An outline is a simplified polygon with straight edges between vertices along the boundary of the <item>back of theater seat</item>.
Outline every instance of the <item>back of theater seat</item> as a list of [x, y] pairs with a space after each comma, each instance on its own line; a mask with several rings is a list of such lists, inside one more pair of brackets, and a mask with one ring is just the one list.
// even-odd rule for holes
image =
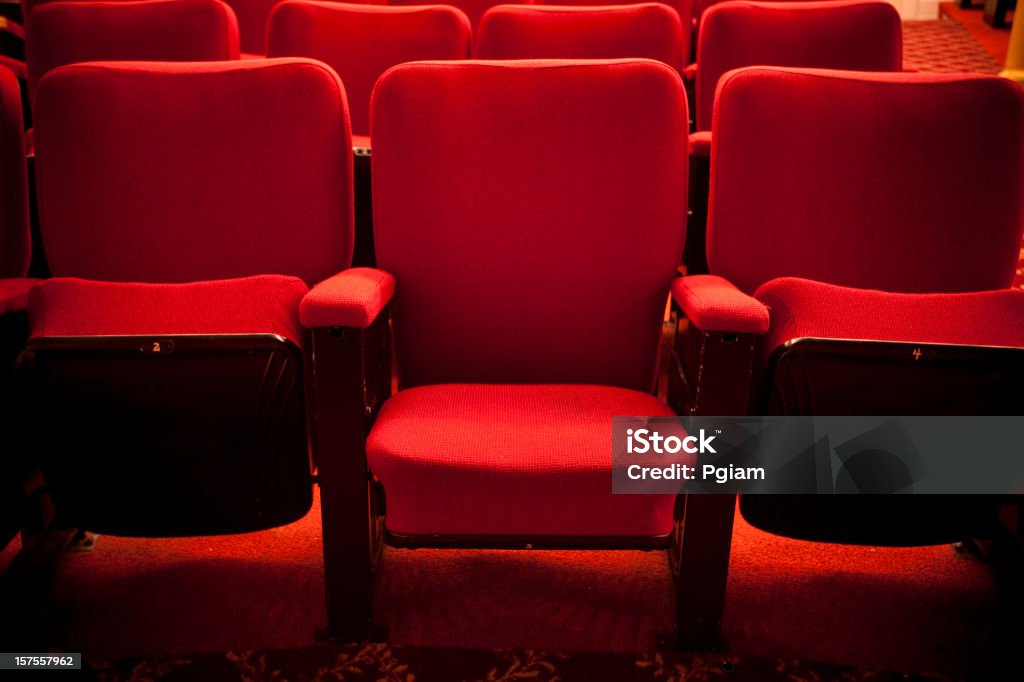
[[[451, 2], [445, 3], [458, 8], [468, 17], [474, 30], [478, 27], [481, 18], [488, 9], [495, 6], [505, 4], [516, 4], [527, 5], [538, 4], [533, 0], [513, 0], [510, 2], [503, 2], [500, 0], [452, 0]], [[405, 6], [423, 4], [420, 0], [387, 0], [386, 4], [397, 6]]]
[[422, 60], [468, 59], [471, 34], [470, 22], [462, 12], [450, 6], [432, 5], [401, 7], [374, 6], [307, 0], [285, 0], [274, 9], [269, 19], [267, 52], [270, 57], [299, 56], [321, 60], [333, 68], [343, 80], [349, 100], [353, 134], [366, 136], [370, 134], [369, 116], [370, 96], [377, 79], [389, 68], [399, 63]]
[[130, 2], [59, 2], [42, 5], [35, 11], [27, 29], [27, 57], [29, 93], [34, 95], [41, 77], [54, 68], [71, 63], [104, 60], [209, 61], [238, 59], [239, 53], [238, 25], [230, 8], [219, 0], [141, 0]]
[[[723, 276], [748, 293], [775, 277], [796, 276], [840, 285], [900, 292], [962, 292], [1009, 288], [1013, 280], [1024, 220], [1020, 180], [1024, 175], [1024, 99], [1020, 85], [996, 78], [966, 75], [841, 73], [822, 70], [752, 69], [728, 74], [719, 89], [720, 102], [715, 111], [707, 256], [712, 273]], [[985, 125], [977, 125], [979, 111], [985, 111]]]
[[45, 474], [59, 514], [76, 527], [111, 533], [149, 536], [238, 532], [286, 523], [306, 513], [311, 503], [310, 446], [306, 437], [304, 336], [298, 322], [298, 304], [308, 287], [348, 267], [352, 246], [352, 159], [346, 100], [339, 80], [332, 70], [312, 60], [290, 59], [202, 63], [98, 62], [61, 66], [42, 79], [37, 98], [37, 171], [41, 229], [55, 278], [35, 288], [30, 298], [31, 341], [21, 360]]
[[477, 35], [476, 56], [482, 59], [531, 59], [554, 58], [576, 59], [599, 58], [649, 58], [664, 62], [678, 71], [682, 70], [684, 58], [689, 54], [688, 33], [684, 33], [677, 13], [667, 5], [655, 2], [623, 6], [591, 7], [519, 6], [498, 6], [487, 11], [481, 20]]
[[720, 77], [730, 69], [759, 65], [874, 71], [898, 71], [902, 69], [902, 27], [899, 14], [891, 4], [879, 1], [811, 2], [750, 2], [744, 0], [713, 5], [703, 14], [697, 48], [696, 103], [696, 130], [709, 130], [716, 87]]

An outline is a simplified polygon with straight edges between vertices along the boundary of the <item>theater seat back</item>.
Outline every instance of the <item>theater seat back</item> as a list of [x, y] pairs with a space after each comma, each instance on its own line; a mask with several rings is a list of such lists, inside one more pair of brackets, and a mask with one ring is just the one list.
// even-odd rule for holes
[[902, 27], [899, 13], [891, 4], [877, 0], [852, 0], [847, 2], [728, 2], [711, 6], [702, 16], [697, 47], [696, 120], [698, 130], [709, 130], [716, 87], [721, 75], [732, 69], [756, 65], [872, 71], [898, 71], [902, 69]]
[[384, 74], [373, 96], [374, 155], [373, 160], [374, 221], [378, 264], [396, 276], [397, 290], [392, 313], [401, 386], [454, 382], [527, 383], [584, 383], [649, 389], [653, 383], [657, 345], [668, 288], [681, 254], [685, 226], [686, 151], [686, 100], [678, 72], [650, 59], [585, 62], [535, 61], [406, 64]]
[[137, 2], [115, 1], [87, 2], [60, 2], [44, 4], [35, 11], [27, 27], [26, 52], [29, 92], [35, 93], [40, 78], [55, 67], [78, 62], [106, 60], [202, 61], [238, 59], [239, 53], [238, 25], [230, 8], [218, 0], [142, 0]]
[[265, 54], [266, 44], [266, 29], [269, 15], [277, 4], [283, 0], [225, 0], [225, 2], [233, 8], [238, 20], [242, 51], [250, 54], [259, 55]]
[[478, 31], [477, 56], [483, 59], [515, 59], [558, 58], [572, 59], [641, 57], [661, 61], [678, 70], [683, 68], [684, 55], [689, 55], [689, 32], [684, 33], [677, 12], [667, 5], [659, 3], [645, 3], [625, 6], [589, 7], [499, 6], [488, 11], [481, 21]]
[[[536, 4], [533, 0], [510, 0], [506, 3], [501, 0], [451, 0], [450, 2], [444, 3], [458, 8], [468, 17], [474, 30], [478, 25], [483, 14], [490, 8], [498, 5], [509, 4], [529, 5]], [[407, 6], [424, 4], [422, 0], [387, 0], [386, 4], [396, 6]]]
[[840, 285], [898, 292], [962, 292], [1007, 288], [1013, 281], [1024, 221], [1024, 87], [993, 75], [875, 74], [756, 67], [734, 71], [723, 77], [716, 104], [711, 159], [711, 192], [708, 225], [708, 261], [712, 272], [725, 277], [748, 293], [774, 277], [793, 276]]
[[422, 60], [466, 59], [469, 55], [471, 32], [469, 21], [459, 9], [444, 5], [404, 7], [373, 6], [303, 0], [287, 0], [274, 8], [268, 23], [268, 56], [302, 56], [318, 59], [332, 67], [342, 79], [349, 99], [353, 132], [359, 135], [369, 135], [369, 103], [374, 84], [384, 71], [399, 63]]
[[41, 229], [53, 274], [110, 281], [177, 282], [272, 274], [295, 275], [312, 285], [349, 265], [352, 248], [352, 152], [346, 100], [338, 76], [321, 63], [301, 58], [266, 61], [212, 62], [185, 65], [129, 62], [76, 64], [56, 69], [41, 80], [37, 99], [36, 124], [37, 174]]

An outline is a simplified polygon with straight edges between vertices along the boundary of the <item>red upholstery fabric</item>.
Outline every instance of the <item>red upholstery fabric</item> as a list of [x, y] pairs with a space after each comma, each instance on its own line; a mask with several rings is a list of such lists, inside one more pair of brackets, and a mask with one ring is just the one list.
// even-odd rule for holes
[[592, 386], [506, 386], [461, 384], [423, 387], [399, 392], [384, 404], [367, 442], [368, 462], [387, 492], [387, 527], [398, 534], [629, 536], [665, 535], [671, 530], [674, 495], [612, 495], [611, 490], [611, 420], [613, 416], [670, 415], [668, 408], [653, 396], [635, 391]]
[[[534, 0], [510, 0], [506, 2], [499, 0], [452, 0], [443, 4], [456, 7], [467, 16], [475, 30], [485, 12], [492, 7], [505, 4], [521, 4], [528, 5], [535, 4]], [[385, 4], [393, 6], [407, 6], [423, 4], [423, 0], [387, 0]]]
[[266, 53], [266, 34], [268, 18], [274, 7], [283, 0], [224, 0], [235, 12], [239, 26], [241, 50], [256, 55], [262, 55]]
[[[618, 5], [622, 6], [645, 3], [652, 0], [538, 0], [532, 4], [539, 5], [568, 6], [599, 6]], [[681, 19], [681, 25], [685, 28], [689, 28], [692, 12], [693, 0], [653, 0], [674, 8]]]
[[876, 71], [900, 71], [902, 67], [902, 27], [899, 13], [891, 4], [877, 0], [852, 0], [845, 2], [729, 2], [713, 6], [702, 16], [697, 51], [696, 104], [696, 125], [698, 130], [710, 129], [716, 86], [721, 76], [729, 70], [745, 66], [762, 65]]
[[70, 278], [56, 278], [43, 281], [29, 295], [29, 313], [32, 337], [128, 335], [243, 334], [277, 334], [303, 346], [303, 335], [298, 318], [299, 303], [308, 290], [299, 278], [273, 275], [226, 280], [181, 284], [106, 283]]
[[19, 85], [13, 73], [5, 69], [0, 69], [0, 277], [22, 277], [27, 273], [30, 261], [31, 241], [28, 219], [28, 195], [23, 116]]
[[33, 286], [38, 283], [38, 280], [25, 278], [10, 278], [8, 279], [0, 279], [0, 315], [27, 309], [28, 295]]
[[1008, 288], [1014, 278], [1024, 219], [1024, 87], [992, 75], [876, 74], [787, 69], [751, 68], [726, 74], [720, 86], [712, 146], [708, 249], [710, 272], [724, 277], [749, 294], [766, 281], [789, 275], [847, 286], [917, 293], [977, 291]]
[[177, 282], [271, 274], [296, 275], [311, 285], [349, 266], [353, 242], [352, 153], [345, 94], [335, 73], [317, 61], [295, 59], [186, 64], [125, 62], [80, 64], [58, 68], [41, 81], [36, 103], [37, 178], [41, 228], [54, 275], [113, 281]]
[[711, 131], [698, 131], [691, 134], [689, 138], [689, 152], [691, 156], [697, 156], [705, 158], [709, 157], [711, 152], [711, 140], [712, 138]]
[[399, 377], [403, 386], [437, 383], [586, 383], [648, 390], [653, 384], [664, 303], [683, 248], [686, 196], [686, 103], [680, 75], [662, 63], [646, 60], [533, 61], [403, 64], [381, 78], [373, 97], [373, 186], [375, 240], [378, 267], [394, 274], [399, 285], [392, 309]]
[[300, 308], [300, 320], [306, 329], [330, 327], [366, 328], [376, 319], [394, 295], [395, 281], [391, 274], [372, 268], [351, 268], [316, 285], [302, 301]]
[[725, 279], [712, 275], [695, 275], [676, 279], [672, 284], [672, 297], [694, 325], [704, 331], [762, 334], [769, 329], [769, 313], [767, 308], [755, 299], [742, 292]]
[[385, 70], [399, 63], [420, 60], [465, 59], [469, 57], [471, 30], [469, 21], [461, 11], [449, 6], [383, 7], [303, 0], [287, 0], [275, 8], [268, 21], [268, 56], [300, 56], [318, 59], [335, 69], [344, 83], [349, 100], [353, 131], [361, 136], [370, 134], [369, 115], [370, 97], [376, 81]]
[[238, 27], [231, 9], [218, 0], [143, 0], [138, 2], [99, 1], [51, 3], [40, 7], [33, 15], [27, 27], [26, 55], [29, 92], [35, 93], [40, 77], [54, 68], [71, 63], [104, 60], [196, 61], [239, 59]]
[[771, 308], [771, 328], [762, 345], [766, 354], [790, 340], [808, 337], [995, 346], [1024, 347], [1024, 290], [1007, 290], [953, 294], [902, 294], [837, 286], [798, 278], [781, 278], [765, 283], [755, 293], [755, 297]]
[[481, 20], [477, 35], [476, 55], [483, 59], [567, 58], [571, 59], [643, 57], [662, 61], [680, 72], [689, 53], [689, 32], [684, 33], [677, 12], [666, 5], [657, 2], [624, 6], [590, 7], [501, 6], [490, 9]]

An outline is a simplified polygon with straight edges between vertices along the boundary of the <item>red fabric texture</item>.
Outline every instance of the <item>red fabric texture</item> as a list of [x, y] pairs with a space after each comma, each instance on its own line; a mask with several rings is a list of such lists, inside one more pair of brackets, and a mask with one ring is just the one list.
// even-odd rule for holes
[[38, 280], [25, 278], [10, 278], [8, 279], [0, 279], [0, 315], [27, 309], [29, 291], [38, 283]]
[[233, 60], [239, 57], [238, 27], [231, 9], [218, 0], [144, 0], [136, 2], [98, 1], [49, 3], [38, 8], [27, 25], [26, 56], [29, 92], [35, 93], [40, 78], [51, 69], [71, 63], [106, 60], [200, 61]]
[[655, 378], [656, 354], [666, 298], [681, 255], [685, 226], [687, 160], [685, 96], [679, 74], [663, 64], [648, 60], [440, 62], [399, 65], [383, 75], [373, 95], [373, 184], [375, 242], [378, 266], [394, 275], [400, 284], [391, 308], [400, 381], [403, 386], [439, 383], [585, 383], [649, 390]]
[[[492, 7], [505, 4], [519, 4], [526, 5], [537, 4], [532, 0], [511, 0], [507, 3], [500, 0], [452, 0], [443, 4], [456, 7], [464, 13], [470, 21], [471, 25], [475, 30], [485, 12]], [[384, 4], [392, 6], [411, 6], [423, 4], [423, 0], [387, 0]]]
[[672, 296], [690, 321], [697, 327], [704, 331], [762, 334], [769, 329], [769, 311], [762, 303], [741, 291], [725, 279], [712, 275], [694, 275], [675, 279], [672, 288]]
[[648, 58], [661, 61], [680, 72], [689, 53], [689, 32], [683, 32], [678, 13], [663, 3], [645, 3], [632, 5], [597, 7], [500, 6], [490, 9], [481, 20], [477, 33], [476, 56], [482, 59], [527, 59]]
[[849, 0], [841, 2], [730, 2], [714, 5], [702, 16], [697, 49], [696, 108], [696, 130], [710, 130], [716, 86], [721, 76], [731, 69], [759, 65], [874, 71], [900, 71], [902, 67], [902, 26], [899, 14], [890, 3], [878, 1]]
[[372, 268], [350, 268], [316, 285], [302, 301], [300, 308], [300, 319], [303, 326], [308, 329], [331, 327], [367, 328], [377, 318], [395, 294], [395, 279], [389, 273]]
[[671, 531], [674, 495], [613, 495], [611, 491], [611, 425], [613, 416], [672, 415], [666, 405], [647, 393], [605, 387], [540, 385], [510, 386], [451, 384], [416, 388], [399, 392], [384, 404], [367, 441], [368, 463], [384, 486], [387, 496], [387, 527], [399, 534], [622, 536], [664, 535]]
[[56, 278], [43, 281], [34, 288], [29, 296], [29, 313], [32, 337], [99, 336], [230, 334], [275, 334], [291, 340], [302, 348], [303, 333], [298, 320], [299, 303], [307, 291], [306, 285], [296, 277], [267, 275], [239, 279], [180, 284], [150, 284], [98, 282], [72, 278]]
[[712, 136], [711, 131], [698, 131], [691, 134], [689, 138], [689, 152], [691, 156], [696, 156], [706, 158], [710, 157], [711, 151], [711, 144]]
[[336, 74], [318, 61], [290, 59], [179, 64], [118, 62], [69, 65], [53, 71], [41, 81], [36, 103], [37, 178], [41, 228], [50, 265], [55, 275], [108, 281], [173, 282], [234, 278], [260, 274], [295, 275], [311, 285], [349, 266], [353, 243], [352, 152], [345, 94]]
[[[637, 4], [645, 4], [651, 0], [540, 0], [532, 4], [536, 5], [571, 6], [607, 6], [612, 5], [625, 6]], [[681, 20], [681, 25], [685, 28], [690, 26], [690, 20], [693, 10], [693, 0], [653, 0], [659, 2], [675, 9]], [[688, 36], [691, 31], [687, 31]]]
[[755, 297], [771, 308], [771, 328], [762, 345], [766, 354], [790, 340], [807, 337], [990, 346], [1024, 347], [1024, 290], [1007, 290], [953, 294], [903, 294], [837, 286], [788, 276], [765, 283], [754, 293]]
[[333, 68], [340, 76], [349, 99], [352, 130], [359, 135], [370, 134], [369, 116], [370, 96], [377, 80], [388, 68], [403, 62], [423, 60], [465, 59], [469, 57], [471, 30], [468, 18], [456, 8], [442, 5], [426, 5], [411, 7], [384, 7], [304, 0], [287, 0], [275, 7], [269, 19], [267, 33], [268, 56], [301, 56], [321, 60]]
[[749, 294], [766, 281], [787, 275], [852, 287], [911, 293], [961, 292], [1009, 288], [1014, 276], [1024, 225], [1024, 87], [992, 75], [880, 74], [754, 67], [726, 74], [720, 86], [713, 135], [707, 253], [710, 269]]
[[23, 116], [19, 85], [13, 73], [5, 69], [0, 69], [0, 277], [23, 277], [28, 271], [31, 253], [31, 242], [28, 213], [28, 193]]
[[275, 6], [283, 0], [224, 0], [234, 11], [237, 18], [239, 29], [241, 50], [254, 55], [266, 55], [266, 34], [268, 18]]

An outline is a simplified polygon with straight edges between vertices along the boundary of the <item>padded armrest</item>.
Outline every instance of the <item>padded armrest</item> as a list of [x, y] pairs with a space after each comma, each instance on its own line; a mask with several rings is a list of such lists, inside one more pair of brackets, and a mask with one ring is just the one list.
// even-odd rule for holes
[[707, 158], [710, 158], [712, 135], [711, 131], [698, 131], [690, 134], [689, 139], [689, 155]]
[[384, 309], [395, 293], [395, 279], [390, 273], [372, 268], [350, 268], [316, 285], [302, 300], [300, 306], [300, 322], [307, 329], [338, 327], [364, 329], [370, 326]]
[[698, 66], [697, 63], [692, 63], [685, 66], [682, 73], [683, 78], [685, 82], [690, 83], [696, 82], [695, 81]]
[[28, 303], [28, 293], [39, 280], [24, 278], [10, 278], [8, 279], [0, 279], [0, 314], [19, 312], [26, 310]]
[[672, 297], [692, 324], [706, 332], [721, 332], [745, 334], [763, 334], [769, 329], [769, 309], [759, 301], [741, 291], [726, 279], [713, 275], [694, 275], [676, 279], [672, 285]]

